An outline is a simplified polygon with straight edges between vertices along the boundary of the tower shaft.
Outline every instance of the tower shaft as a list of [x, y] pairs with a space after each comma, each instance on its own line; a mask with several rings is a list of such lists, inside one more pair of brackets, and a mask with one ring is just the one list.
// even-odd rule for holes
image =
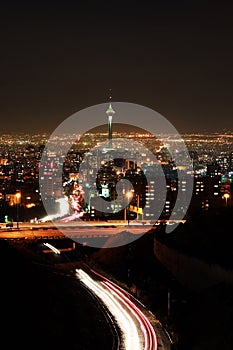
[[112, 146], [112, 120], [113, 116], [115, 113], [115, 112], [112, 107], [110, 101], [109, 106], [106, 112], [108, 119], [108, 146], [111, 150]]
[[108, 138], [109, 148], [112, 148], [112, 115], [109, 115], [108, 118]]

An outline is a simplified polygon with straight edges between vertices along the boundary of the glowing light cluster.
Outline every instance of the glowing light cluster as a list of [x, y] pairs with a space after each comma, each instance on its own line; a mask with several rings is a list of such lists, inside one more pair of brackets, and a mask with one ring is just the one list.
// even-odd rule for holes
[[[41, 219], [42, 222], [44, 222], [56, 220], [60, 220], [66, 222], [72, 221], [83, 216], [85, 212], [83, 211], [81, 203], [82, 203], [84, 196], [84, 192], [81, 185], [74, 183], [73, 189], [71, 195], [56, 199], [56, 203], [60, 204], [59, 205], [59, 209], [58, 212], [54, 214], [48, 215]], [[70, 210], [74, 210], [72, 214], [70, 214]]]
[[70, 208], [69, 205], [68, 200], [65, 196], [64, 198], [60, 198], [56, 200], [56, 204], [57, 202], [59, 204], [59, 208], [58, 212], [54, 214], [48, 215], [41, 219], [42, 222], [45, 222], [55, 220], [63, 217], [69, 215]]
[[83, 189], [81, 185], [75, 182], [73, 187], [72, 194], [68, 197], [68, 201], [70, 206], [73, 211], [74, 212], [70, 215], [64, 218], [62, 221], [69, 222], [67, 221], [72, 221], [83, 216], [85, 212], [83, 210], [82, 206], [82, 202], [84, 197], [84, 193]]

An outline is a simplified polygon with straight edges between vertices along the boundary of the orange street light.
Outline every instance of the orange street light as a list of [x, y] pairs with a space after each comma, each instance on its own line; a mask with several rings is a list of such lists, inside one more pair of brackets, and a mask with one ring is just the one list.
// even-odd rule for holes
[[17, 222], [17, 229], [19, 229], [19, 205], [21, 197], [21, 193], [19, 192], [17, 192], [15, 196], [16, 196], [16, 202], [17, 216], [16, 214], [17, 220], [16, 218]]
[[127, 191], [125, 195], [127, 197], [128, 203], [124, 210], [125, 221], [127, 218], [128, 215], [128, 226], [129, 224], [129, 203], [131, 199], [133, 196], [133, 195], [132, 191]]
[[226, 207], [227, 205], [228, 199], [230, 198], [230, 194], [228, 193], [224, 193], [223, 197], [222, 195], [223, 200], [224, 198], [226, 202]]
[[17, 192], [15, 196], [16, 196], [17, 202], [18, 203], [21, 197], [21, 193], [19, 192]]
[[131, 199], [133, 195], [132, 191], [127, 191], [126, 194], [127, 199], [130, 200]]

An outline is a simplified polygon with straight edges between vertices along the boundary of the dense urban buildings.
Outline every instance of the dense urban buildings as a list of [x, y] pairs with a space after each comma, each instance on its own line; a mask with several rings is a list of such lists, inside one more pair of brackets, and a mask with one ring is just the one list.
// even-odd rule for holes
[[[131, 140], [135, 140], [156, 154], [166, 176], [167, 188], [167, 198], [162, 215], [168, 218], [176, 198], [177, 186], [182, 186], [185, 192], [185, 183], [179, 183], [176, 171], [176, 166], [173, 162], [166, 147], [166, 139], [163, 146], [157, 141], [153, 135], [141, 130], [125, 131], [111, 125], [106, 132], [104, 128], [100, 131], [91, 131], [82, 136], [70, 149], [63, 163], [63, 176], [64, 192], [68, 196], [71, 192], [74, 184], [78, 183], [81, 187], [83, 180], [91, 185], [84, 188], [87, 200], [83, 208], [85, 212], [84, 219], [95, 219], [101, 215], [95, 209], [95, 200], [97, 196], [101, 196], [110, 202], [115, 199], [117, 182], [121, 179], [128, 179], [133, 185], [133, 195], [131, 201], [131, 218], [135, 219], [141, 212], [141, 208], [145, 209], [145, 220], [150, 218], [149, 209], [147, 218], [146, 207], [150, 206], [150, 200], [153, 196], [153, 184], [146, 183], [144, 173], [136, 162], [129, 161], [130, 157], [126, 150], [120, 159], [103, 164], [99, 170], [97, 156], [87, 157], [89, 150], [107, 139], [110, 134], [113, 139], [121, 138]], [[41, 198], [39, 184], [39, 170], [41, 157], [49, 135], [43, 134], [1, 134], [0, 139], [0, 194], [1, 216], [0, 221], [11, 220], [16, 221], [16, 206], [20, 206], [20, 220], [25, 221], [40, 218], [45, 215]], [[201, 134], [186, 134], [182, 135], [193, 161], [194, 187], [190, 210], [207, 210], [211, 207], [228, 205], [232, 199], [233, 193], [233, 132]], [[44, 172], [47, 200], [52, 202], [54, 194], [58, 197], [63, 195], [57, 186], [54, 171], [60, 159], [58, 154], [48, 154], [48, 164], [44, 167]], [[124, 211], [119, 207], [115, 207], [112, 214], [114, 218], [124, 217]], [[140, 161], [150, 164], [148, 157], [141, 152]], [[85, 169], [85, 162], [81, 173], [79, 173], [80, 164], [87, 159], [90, 163]], [[59, 210], [59, 203], [54, 203], [54, 211]], [[150, 193], [146, 192], [148, 185], [151, 185]]]

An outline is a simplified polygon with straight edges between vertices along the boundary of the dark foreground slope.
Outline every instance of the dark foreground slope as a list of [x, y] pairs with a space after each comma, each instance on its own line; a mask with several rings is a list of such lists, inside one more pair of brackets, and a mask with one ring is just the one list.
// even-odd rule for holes
[[0, 268], [1, 282], [0, 293], [1, 329], [0, 348], [11, 349], [15, 348], [30, 349], [83, 349], [87, 350], [92, 349], [111, 349], [111, 335], [108, 327], [105, 323], [102, 313], [89, 296], [72, 277], [63, 275], [61, 271], [56, 271], [55, 266], [45, 266], [38, 261], [34, 263], [25, 252], [25, 249], [20, 249], [20, 243], [17, 243], [17, 250], [14, 245], [0, 240]]
[[[229, 350], [233, 349], [233, 336], [232, 332], [233, 318], [233, 285], [229, 283], [225, 283], [221, 282], [211, 286], [197, 290], [187, 290], [187, 302], [185, 305], [185, 317], [181, 318], [178, 310], [176, 318], [177, 326], [180, 330], [179, 345], [179, 349], [200, 350]], [[203, 261], [213, 269], [216, 269], [216, 276], [219, 272], [218, 266], [228, 274], [233, 274], [233, 238], [232, 231], [233, 206], [228, 207], [214, 208], [206, 212], [197, 213], [191, 217], [184, 225], [180, 225], [172, 234], [166, 234], [162, 226], [156, 232], [156, 239], [179, 252]], [[185, 272], [190, 274], [188, 270], [184, 268]]]
[[185, 224], [181, 225], [171, 234], [164, 234], [164, 228], [158, 229], [156, 235], [157, 239], [169, 246], [181, 252], [195, 257], [212, 264], [215, 263], [227, 269], [233, 269], [233, 256], [232, 252], [233, 242], [233, 206], [214, 208], [206, 212], [200, 212], [196, 213], [189, 218]]

